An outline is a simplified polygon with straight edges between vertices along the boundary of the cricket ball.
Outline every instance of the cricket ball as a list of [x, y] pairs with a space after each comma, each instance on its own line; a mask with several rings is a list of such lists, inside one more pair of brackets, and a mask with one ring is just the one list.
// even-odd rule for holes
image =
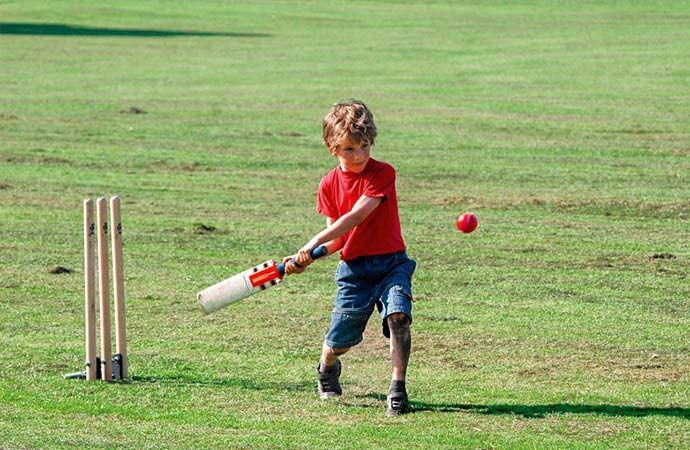
[[476, 217], [473, 213], [469, 212], [465, 212], [457, 217], [456, 221], [456, 225], [459, 231], [466, 233], [471, 233], [477, 228], [478, 222]]

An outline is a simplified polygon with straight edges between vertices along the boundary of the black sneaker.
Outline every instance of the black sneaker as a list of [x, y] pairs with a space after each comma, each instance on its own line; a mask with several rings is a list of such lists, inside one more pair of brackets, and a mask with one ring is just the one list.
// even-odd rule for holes
[[386, 417], [394, 417], [399, 416], [405, 414], [409, 412], [409, 405], [407, 396], [407, 392], [389, 392], [387, 398], [387, 402]]
[[336, 397], [342, 395], [342, 390], [338, 380], [341, 373], [341, 364], [339, 360], [336, 360], [335, 364], [331, 367], [329, 371], [325, 373], [321, 373], [317, 367], [318, 377], [318, 392], [321, 399], [327, 399]]

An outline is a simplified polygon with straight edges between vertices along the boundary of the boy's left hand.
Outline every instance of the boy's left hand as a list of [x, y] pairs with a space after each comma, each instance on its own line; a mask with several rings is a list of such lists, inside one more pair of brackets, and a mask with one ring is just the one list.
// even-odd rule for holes
[[299, 254], [290, 256], [284, 258], [283, 263], [285, 266], [285, 275], [301, 274], [305, 271], [307, 267], [310, 263], [298, 263], [296, 264], [294, 260], [299, 261]]

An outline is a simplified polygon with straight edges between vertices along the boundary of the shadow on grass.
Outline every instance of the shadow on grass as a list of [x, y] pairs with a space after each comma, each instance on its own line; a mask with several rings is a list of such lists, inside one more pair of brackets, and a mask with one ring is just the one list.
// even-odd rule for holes
[[212, 32], [179, 31], [173, 30], [129, 29], [89, 27], [50, 23], [8, 23], [0, 22], [0, 35], [23, 35], [46, 36], [93, 36], [116, 37], [166, 37], [199, 36], [240, 37], [258, 38], [271, 36], [270, 34], [254, 33]]
[[[642, 417], [658, 415], [690, 419], [690, 408], [671, 407], [667, 408], [605, 404], [597, 405], [559, 403], [542, 405], [504, 404], [487, 405], [475, 404], [461, 404], [429, 403], [410, 401], [410, 409], [412, 413], [429, 411], [434, 412], [468, 412], [487, 415], [514, 415], [529, 418], [540, 418], [556, 414], [594, 414], [610, 416], [635, 417]], [[366, 396], [384, 401], [387, 395], [377, 394], [373, 394]]]
[[613, 416], [636, 417], [643, 417], [655, 415], [669, 416], [690, 419], [690, 409], [684, 408], [665, 408], [602, 404], [598, 405], [576, 404], [516, 405], [505, 404], [487, 405], [459, 404], [431, 404], [419, 402], [409, 402], [413, 412], [431, 411], [442, 412], [471, 412], [488, 415], [518, 415], [527, 418], [542, 418], [548, 415], [559, 414], [593, 414]]

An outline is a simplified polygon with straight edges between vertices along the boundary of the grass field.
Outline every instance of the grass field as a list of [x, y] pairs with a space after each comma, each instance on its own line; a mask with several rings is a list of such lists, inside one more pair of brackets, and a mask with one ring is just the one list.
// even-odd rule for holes
[[[690, 5], [685, 1], [444, 1], [292, 2], [50, 1], [0, 1], [0, 449], [385, 448], [657, 448], [690, 448]], [[332, 103], [351, 97], [364, 99], [374, 112], [380, 133], [372, 155], [396, 166], [402, 225], [410, 256], [417, 260], [412, 358], [408, 384], [413, 413], [393, 421], [383, 416], [391, 366], [377, 320], [372, 320], [363, 343], [343, 359], [343, 398], [322, 403], [315, 393], [315, 368], [330, 315], [336, 257], [330, 257], [273, 289], [208, 317], [201, 314], [194, 300], [196, 291], [258, 262], [290, 255], [325, 224], [314, 208], [318, 180], [336, 164], [320, 143], [321, 119]], [[82, 369], [84, 359], [82, 199], [101, 195], [122, 197], [128, 330], [131, 381], [105, 384], [62, 379], [62, 374]], [[454, 216], [469, 209], [477, 213], [480, 228], [469, 236], [454, 230]], [[72, 273], [49, 273], [58, 265]]]

